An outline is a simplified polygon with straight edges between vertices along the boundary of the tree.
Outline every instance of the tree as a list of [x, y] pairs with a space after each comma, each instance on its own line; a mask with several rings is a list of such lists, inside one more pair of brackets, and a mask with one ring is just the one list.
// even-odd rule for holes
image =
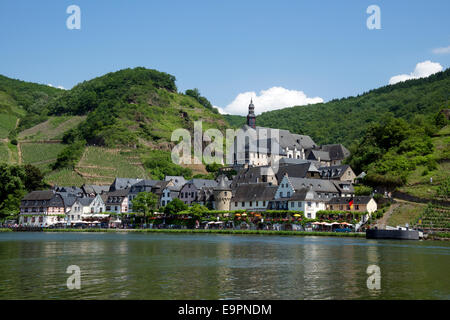
[[143, 214], [144, 219], [144, 223], [146, 223], [146, 218], [148, 215], [152, 215], [154, 213], [158, 206], [159, 198], [156, 194], [148, 192], [141, 192], [132, 200], [133, 210], [133, 211], [139, 213]]
[[40, 170], [40, 169], [36, 167], [29, 164], [24, 165], [25, 173], [26, 173], [24, 182], [25, 184], [25, 188], [29, 191], [40, 190], [44, 189], [47, 185], [46, 184], [43, 180], [44, 176]]
[[202, 205], [198, 204], [195, 204], [191, 207], [190, 207], [188, 211], [189, 211], [190, 215], [195, 216], [197, 219], [202, 217], [206, 213], [209, 211], [208, 208]]
[[166, 205], [164, 209], [164, 213], [169, 214], [175, 214], [177, 213], [188, 209], [188, 207], [184, 202], [177, 198], [175, 198]]
[[23, 166], [10, 166], [6, 164], [0, 164], [0, 215], [5, 216], [13, 214], [17, 214], [19, 211], [20, 201], [26, 192], [25, 185], [24, 181], [26, 180], [26, 172]]

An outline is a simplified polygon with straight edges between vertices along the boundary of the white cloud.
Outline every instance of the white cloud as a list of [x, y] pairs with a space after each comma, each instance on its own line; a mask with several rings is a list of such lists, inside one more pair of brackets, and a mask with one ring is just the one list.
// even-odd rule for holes
[[[67, 89], [62, 86], [57, 86], [56, 88], [64, 90], [65, 90]], [[47, 84], [48, 86], [53, 87], [55, 87], [51, 84]]]
[[421, 62], [417, 64], [413, 72], [409, 74], [403, 74], [394, 76], [390, 78], [389, 83], [389, 84], [393, 84], [404, 81], [412, 79], [416, 79], [420, 78], [427, 77], [435, 73], [439, 72], [443, 70], [443, 67], [438, 63], [432, 62], [428, 60], [427, 61]]
[[448, 47], [442, 47], [433, 49], [432, 52], [435, 54], [449, 54], [450, 52], [450, 46], [446, 46]]
[[255, 113], [258, 114], [264, 112], [298, 105], [302, 105], [320, 103], [324, 101], [322, 98], [318, 97], [311, 98], [306, 96], [306, 95], [303, 91], [291, 90], [280, 87], [273, 87], [266, 90], [261, 90], [259, 95], [254, 92], [246, 92], [238, 94], [234, 100], [224, 108], [217, 107], [220, 113], [227, 114], [246, 115], [248, 112], [248, 106], [252, 98], [255, 106]]

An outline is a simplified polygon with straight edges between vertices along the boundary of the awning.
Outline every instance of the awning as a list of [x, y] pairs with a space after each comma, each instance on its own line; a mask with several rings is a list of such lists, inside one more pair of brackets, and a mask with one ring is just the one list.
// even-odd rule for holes
[[93, 214], [92, 217], [99, 218], [106, 218], [110, 216], [111, 215], [105, 214]]

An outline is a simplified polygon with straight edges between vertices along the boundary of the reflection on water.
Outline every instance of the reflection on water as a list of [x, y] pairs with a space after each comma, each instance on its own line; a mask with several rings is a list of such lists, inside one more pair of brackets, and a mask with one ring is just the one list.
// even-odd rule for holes
[[[450, 299], [450, 283], [448, 273], [450, 265], [450, 244], [446, 242], [420, 241], [403, 242], [342, 238], [221, 235], [158, 234], [20, 233], [2, 233], [0, 237], [0, 299], [380, 299]], [[366, 268], [373, 263], [381, 268], [381, 290], [368, 290], [366, 284], [367, 279]], [[67, 275], [66, 270], [69, 265], [78, 265], [81, 270], [81, 290], [69, 290], [66, 286]]]

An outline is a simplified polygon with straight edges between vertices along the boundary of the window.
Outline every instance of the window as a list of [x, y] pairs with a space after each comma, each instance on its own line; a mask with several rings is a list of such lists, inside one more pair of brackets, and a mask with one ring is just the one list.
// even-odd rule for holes
[[356, 210], [359, 210], [359, 205], [356, 205]]
[[312, 203], [310, 202], [308, 202], [308, 207], [311, 207]]
[[39, 222], [42, 223], [43, 221], [43, 217], [41, 216], [39, 216]]
[[252, 205], [252, 201], [250, 201], [249, 204], [250, 208]]
[[298, 207], [301, 207], [301, 202], [300, 201], [297, 203]]
[[266, 205], [264, 200], [263, 203], [263, 207], [267, 206]]
[[163, 200], [162, 202], [162, 206], [165, 206], [165, 201]]
[[238, 202], [235, 202], [235, 207], [239, 206], [238, 205]]
[[242, 206], [244, 207], [245, 206], [245, 202], [242, 202]]
[[280, 191], [280, 197], [283, 197], [283, 193], [284, 192]]
[[294, 202], [290, 202], [291, 208], [294, 207]]
[[309, 218], [311, 218], [311, 213], [308, 213], [307, 216]]
[[290, 192], [288, 190], [287, 195], [288, 199], [290, 196]]

